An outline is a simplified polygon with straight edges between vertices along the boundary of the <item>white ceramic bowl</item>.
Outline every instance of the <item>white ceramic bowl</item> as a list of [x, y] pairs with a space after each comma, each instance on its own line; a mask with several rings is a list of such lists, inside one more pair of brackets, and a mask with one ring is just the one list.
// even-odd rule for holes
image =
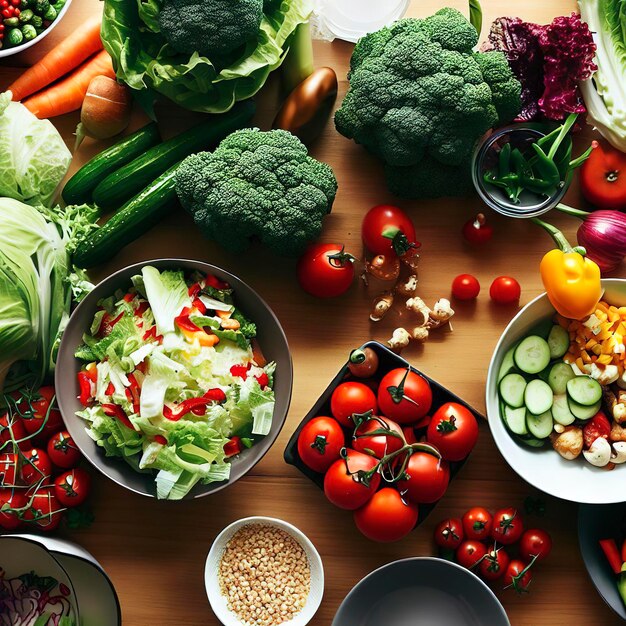
[[63, 18], [67, 12], [72, 0], [67, 0], [54, 21], [40, 34], [38, 36], [31, 40], [14, 47], [0, 49], [0, 58], [13, 55], [23, 51], [39, 42], [51, 32]]
[[[486, 402], [488, 421], [496, 445], [507, 462], [522, 478], [535, 487], [551, 495], [574, 502], [590, 504], [606, 504], [626, 501], [626, 467], [617, 466], [612, 472], [594, 467], [581, 458], [571, 461], [565, 460], [550, 447], [532, 449], [516, 442], [506, 429], [500, 415], [497, 382], [498, 371], [504, 355], [513, 343], [524, 336], [533, 326], [546, 317], [552, 316], [555, 312], [547, 297], [545, 293], [526, 305], [511, 321], [502, 335], [493, 353], [487, 377]], [[605, 290], [603, 299], [616, 306], [626, 306], [626, 279], [605, 279], [601, 282]]]
[[212, 609], [216, 616], [224, 626], [242, 626], [240, 619], [228, 608], [226, 599], [221, 593], [218, 574], [220, 562], [227, 543], [235, 533], [243, 527], [252, 524], [270, 525], [279, 528], [292, 536], [304, 549], [309, 563], [311, 579], [310, 591], [304, 608], [291, 620], [285, 622], [280, 626], [305, 626], [313, 618], [322, 600], [324, 588], [324, 573], [321, 557], [312, 543], [299, 529], [288, 523], [278, 519], [261, 516], [253, 516], [236, 521], [224, 528], [214, 541], [207, 557], [205, 568], [205, 585], [208, 598]]

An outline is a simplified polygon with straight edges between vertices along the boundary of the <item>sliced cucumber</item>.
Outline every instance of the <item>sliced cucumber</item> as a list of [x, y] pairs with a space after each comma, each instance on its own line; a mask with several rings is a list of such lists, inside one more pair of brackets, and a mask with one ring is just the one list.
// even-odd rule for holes
[[506, 375], [510, 373], [516, 369], [514, 358], [514, 354], [517, 347], [518, 343], [516, 343], [506, 352], [499, 370], [497, 379], [499, 383]]
[[516, 408], [522, 407], [524, 404], [524, 393], [527, 383], [522, 375], [515, 373], [510, 373], [505, 376], [500, 383], [499, 390], [501, 396], [505, 403], [511, 407]]
[[517, 435], [526, 435], [528, 432], [526, 424], [526, 407], [514, 408], [509, 406], [505, 406], [504, 409], [505, 423], [510, 431]]
[[530, 374], [537, 374], [547, 367], [550, 361], [550, 352], [547, 341], [536, 335], [531, 335], [522, 340], [516, 349], [514, 355], [514, 361], [518, 368], [524, 372]]
[[553, 419], [551, 411], [548, 410], [538, 415], [533, 414], [528, 410], [526, 414], [526, 423], [529, 433], [538, 439], [545, 439], [551, 434], [553, 427]]
[[572, 368], [568, 363], [558, 362], [550, 368], [550, 374], [549, 372], [548, 382], [554, 394], [565, 394], [568, 381], [577, 377]]
[[572, 400], [580, 405], [589, 406], [595, 405], [602, 397], [602, 387], [596, 380], [588, 376], [577, 376], [567, 382], [567, 393]]
[[529, 412], [539, 416], [550, 410], [553, 403], [553, 392], [549, 385], [545, 382], [539, 379], [534, 379], [527, 384], [524, 393], [524, 402]]
[[553, 419], [558, 423], [564, 426], [572, 424], [576, 418], [570, 410], [567, 395], [563, 393], [554, 396], [552, 410]]
[[569, 334], [566, 329], [559, 325], [554, 325], [551, 329], [547, 339], [551, 358], [561, 358], [566, 354], [569, 348], [570, 342]]
[[535, 448], [539, 448], [545, 446], [546, 439], [538, 439], [534, 437], [530, 437], [519, 437], [516, 439], [525, 445]]
[[569, 408], [571, 412], [577, 419], [582, 420], [587, 420], [594, 416], [601, 408], [601, 401], [599, 401], [595, 404], [591, 406], [582, 405], [569, 398], [568, 403]]

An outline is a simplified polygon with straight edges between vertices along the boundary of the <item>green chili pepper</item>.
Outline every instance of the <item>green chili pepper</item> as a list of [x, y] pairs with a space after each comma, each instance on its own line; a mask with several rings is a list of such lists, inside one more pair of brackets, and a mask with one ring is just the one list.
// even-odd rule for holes
[[[550, 156], [546, 155], [542, 148], [535, 143], [531, 145], [537, 156], [537, 162], [535, 168], [542, 179], [553, 185], [557, 185], [561, 179], [559, 171], [553, 159], [554, 155]], [[550, 154], [553, 153], [551, 149]]]
[[522, 184], [524, 188], [536, 194], [550, 196], [558, 189], [558, 185], [542, 179], [531, 177], [533, 176], [528, 177], [524, 176], [522, 179]]

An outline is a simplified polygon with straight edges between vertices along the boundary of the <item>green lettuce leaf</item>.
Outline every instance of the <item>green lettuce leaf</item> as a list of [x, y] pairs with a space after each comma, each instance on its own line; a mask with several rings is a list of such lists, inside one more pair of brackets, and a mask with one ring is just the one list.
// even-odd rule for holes
[[179, 315], [182, 308], [190, 304], [187, 287], [184, 277], [184, 271], [165, 271], [161, 272], [152, 266], [147, 266], [142, 269], [142, 273], [147, 299], [155, 319], [158, 334], [164, 335], [175, 331], [175, 317]]

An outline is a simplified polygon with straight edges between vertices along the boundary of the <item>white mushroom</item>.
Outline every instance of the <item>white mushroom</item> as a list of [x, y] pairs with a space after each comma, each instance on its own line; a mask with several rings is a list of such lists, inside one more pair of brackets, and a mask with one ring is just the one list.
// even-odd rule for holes
[[619, 372], [617, 366], [612, 364], [608, 364], [602, 368], [598, 367], [594, 362], [585, 366], [586, 369], [591, 377], [597, 380], [597, 382], [604, 386], [611, 384], [618, 380], [619, 376]]
[[597, 467], [605, 467], [611, 460], [611, 447], [607, 439], [603, 437], [599, 437], [593, 441], [593, 442], [588, 450], [583, 450], [583, 454], [586, 460], [591, 464]]
[[613, 443], [613, 453], [610, 460], [614, 463], [619, 464], [626, 462], [626, 442], [621, 441]]

